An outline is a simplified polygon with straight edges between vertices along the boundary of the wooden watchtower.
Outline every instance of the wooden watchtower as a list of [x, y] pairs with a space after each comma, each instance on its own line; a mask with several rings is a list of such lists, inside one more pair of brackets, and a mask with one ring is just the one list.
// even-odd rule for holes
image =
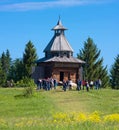
[[65, 35], [65, 30], [67, 30], [62, 24], [60, 19], [59, 19], [56, 26], [53, 28], [51, 29], [54, 31], [54, 35], [50, 41], [47, 45], [44, 50], [45, 56], [37, 61], [37, 66], [34, 71], [33, 74], [36, 81], [39, 78], [43, 78], [54, 77], [59, 81], [63, 81], [63, 79], [67, 79], [68, 81], [69, 77], [75, 83], [78, 78], [82, 78], [82, 74], [81, 69], [82, 64], [85, 63], [85, 62], [81, 60], [74, 57], [73, 56], [73, 50], [66, 38]]

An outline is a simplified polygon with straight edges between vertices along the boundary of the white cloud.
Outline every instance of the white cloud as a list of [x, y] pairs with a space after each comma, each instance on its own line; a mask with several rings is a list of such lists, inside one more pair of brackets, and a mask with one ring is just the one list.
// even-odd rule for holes
[[47, 8], [52, 8], [61, 7], [65, 7], [78, 6], [92, 4], [96, 4], [103, 3], [108, 1], [108, 2], [111, 0], [57, 0], [53, 1], [39, 2], [30, 2], [18, 3], [8, 4], [4, 4], [0, 5], [0, 11], [24, 11], [35, 10], [39, 10]]

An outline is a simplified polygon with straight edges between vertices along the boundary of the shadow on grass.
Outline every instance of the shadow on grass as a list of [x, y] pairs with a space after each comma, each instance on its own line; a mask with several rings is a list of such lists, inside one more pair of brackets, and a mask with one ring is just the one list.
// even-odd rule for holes
[[17, 99], [29, 98], [33, 96], [34, 95], [30, 95], [20, 94], [19, 95], [15, 95], [14, 98]]
[[15, 95], [14, 98], [16, 99], [21, 98], [25, 98], [25, 95], [23, 94], [18, 94], [20, 95]]

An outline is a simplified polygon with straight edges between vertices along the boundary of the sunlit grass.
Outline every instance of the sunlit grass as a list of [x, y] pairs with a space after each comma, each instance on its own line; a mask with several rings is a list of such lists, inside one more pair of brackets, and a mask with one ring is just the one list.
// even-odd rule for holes
[[[116, 130], [118, 130], [119, 126], [119, 114], [113, 114], [102, 116], [100, 112], [95, 111], [95, 112], [92, 113], [87, 115], [87, 114], [75, 112], [65, 113], [61, 113], [63, 112], [56, 113], [49, 117], [45, 118], [36, 116], [32, 117], [23, 117], [7, 119], [0, 119], [0, 128], [8, 128], [23, 129], [40, 128], [57, 128], [61, 129], [62, 128], [64, 129], [69, 127], [70, 126], [75, 129], [76, 128], [77, 130], [79, 126], [80, 126], [85, 129], [88, 125], [89, 128], [87, 129], [91, 129], [98, 128], [98, 126], [101, 130], [102, 126], [104, 130], [106, 130], [110, 128]], [[84, 124], [84, 128], [83, 126]], [[105, 127], [106, 125], [106, 129]]]
[[110, 89], [92, 90], [88, 92], [81, 90], [80, 92], [74, 91], [67, 91], [65, 92], [60, 89], [56, 90], [46, 91], [37, 91], [35, 90], [33, 97], [26, 98], [21, 96], [18, 96], [23, 93], [23, 89], [13, 88], [8, 88], [6, 89], [0, 88], [0, 129], [17, 130], [30, 130], [28, 129], [37, 130], [71, 130], [79, 130], [79, 128], [85, 130], [96, 130], [94, 129], [103, 130], [118, 130], [119, 128], [119, 91], [112, 90]]

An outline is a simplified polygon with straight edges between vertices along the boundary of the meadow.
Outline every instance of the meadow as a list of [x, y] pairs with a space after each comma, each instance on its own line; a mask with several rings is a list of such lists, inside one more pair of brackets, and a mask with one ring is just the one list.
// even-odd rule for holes
[[95, 90], [91, 90], [88, 92], [85, 90], [77, 91], [73, 90], [64, 92], [61, 88], [55, 89], [57, 90], [45, 91], [44, 90], [38, 91], [34, 90], [34, 94], [30, 97], [26, 97], [22, 96], [23, 92], [23, 88], [0, 88], [0, 130], [98, 130], [118, 130], [119, 128], [119, 92], [118, 90], [106, 89]]

